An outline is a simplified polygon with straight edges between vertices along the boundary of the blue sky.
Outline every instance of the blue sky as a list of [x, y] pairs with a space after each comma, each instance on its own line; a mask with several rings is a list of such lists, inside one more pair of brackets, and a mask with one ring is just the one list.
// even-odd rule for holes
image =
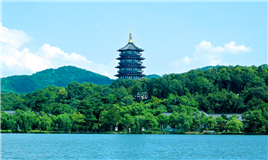
[[136, 2], [23, 2], [2, 2], [2, 76], [29, 74], [48, 68], [56, 68], [65, 65], [72, 65], [99, 73], [113, 78], [117, 71], [114, 67], [119, 63], [115, 59], [120, 54], [116, 51], [127, 44], [128, 40], [130, 25], [132, 29], [134, 43], [145, 50], [142, 55], [146, 58], [143, 64], [147, 67], [144, 74], [158, 74], [181, 73], [193, 69], [213, 65], [259, 65], [267, 63], [267, 2]]

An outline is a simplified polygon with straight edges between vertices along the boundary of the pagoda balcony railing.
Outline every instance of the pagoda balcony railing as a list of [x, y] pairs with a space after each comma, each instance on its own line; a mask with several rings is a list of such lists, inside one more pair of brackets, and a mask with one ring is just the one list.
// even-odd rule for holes
[[145, 77], [147, 75], [143, 74], [137, 74], [133, 73], [135, 74], [128, 73], [126, 74], [116, 74], [115, 76], [119, 77], [124, 76], [134, 76]]
[[140, 57], [141, 54], [121, 54], [122, 56], [120, 57], [135, 57], [133, 58], [137, 57]]
[[116, 68], [147, 68], [145, 66], [141, 65], [120, 65], [118, 66], [114, 67]]
[[123, 56], [141, 56], [142, 54], [141, 53], [135, 54], [125, 53], [121, 53], [118, 55]]
[[133, 57], [135, 56], [123, 56], [116, 58], [118, 60], [131, 59], [144, 60], [145, 58], [138, 56]]
[[140, 70], [120, 70], [116, 72], [121, 73], [134, 73], [134, 72], [138, 73], [142, 73], [144, 71]]
[[127, 62], [121, 61], [117, 64], [128, 65], [140, 65], [144, 62]]

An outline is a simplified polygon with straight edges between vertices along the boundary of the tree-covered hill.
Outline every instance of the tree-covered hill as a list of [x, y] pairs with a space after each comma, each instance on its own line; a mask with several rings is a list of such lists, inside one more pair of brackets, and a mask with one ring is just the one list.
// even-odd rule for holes
[[[219, 65], [215, 66], [208, 66], [200, 68], [195, 69], [197, 70], [202, 69], [200, 70], [206, 71], [207, 69], [219, 67]], [[151, 75], [147, 75], [146, 78], [150, 79], [155, 78], [159, 78], [162, 76], [155, 74], [149, 74]], [[182, 74], [182, 73], [181, 72], [181, 74]]]
[[[33, 129], [37, 128], [44, 130], [57, 130], [56, 124], [59, 124], [60, 129], [66, 131], [96, 131], [101, 123], [101, 129], [106, 130], [111, 130], [118, 124], [119, 130], [128, 130], [128, 128], [137, 133], [141, 133], [141, 128], [154, 129], [168, 124], [173, 127], [186, 131], [196, 131], [199, 124], [206, 124], [209, 130], [232, 130], [236, 132], [243, 130], [247, 132], [261, 132], [268, 135], [268, 65], [246, 67], [242, 66], [220, 66], [206, 70], [198, 69], [181, 74], [170, 74], [157, 78], [148, 79], [144, 78], [138, 81], [121, 79], [113, 81], [111, 85], [96, 85], [92, 83], [85, 83], [71, 82], [65, 87], [50, 86], [27, 94], [5, 93], [1, 93], [1, 110], [18, 110], [14, 116], [5, 115], [1, 117], [1, 125], [10, 130], [10, 126], [15, 126], [15, 122], [20, 126], [26, 126], [22, 129], [26, 132], [31, 128]], [[208, 113], [242, 113], [243, 123], [237, 121], [236, 117], [227, 120], [225, 116], [221, 118], [203, 117], [198, 115], [200, 109]], [[172, 112], [170, 116], [166, 117], [161, 113]], [[139, 99], [143, 93], [148, 99]], [[19, 127], [13, 127], [14, 130]]]
[[35, 91], [35, 90], [44, 88], [48, 86], [53, 85], [60, 87], [66, 87], [70, 82], [75, 81], [80, 83], [87, 82], [99, 85], [107, 85], [112, 84], [113, 80], [105, 76], [83, 69], [72, 66], [65, 66], [57, 69], [47, 69], [36, 73], [32, 75], [20, 75], [12, 76], [4, 78], [1, 78], [1, 92], [4, 93], [8, 92], [21, 93], [27, 93]]
[[220, 66], [218, 65], [216, 66], [208, 66], [200, 68], [199, 68], [196, 70], [200, 69], [204, 71], [209, 70], [207, 69], [216, 68]]
[[158, 78], [162, 76], [155, 74], [150, 74], [152, 75], [147, 75], [146, 78], [150, 79], [154, 78]]
[[[51, 85], [54, 85], [58, 87], [66, 87], [70, 82], [75, 81], [80, 83], [87, 82], [92, 82], [93, 84], [100, 85], [107, 85], [112, 84], [113, 80], [105, 76], [73, 66], [65, 66], [55, 69], [47, 69], [36, 73], [32, 75], [18, 75], [1, 78], [1, 92], [4, 93], [10, 92], [17, 93], [27, 93], [35, 91], [35, 90], [44, 88]], [[156, 78], [158, 78], [162, 76], [156, 74], [152, 74], [145, 77], [149, 79]], [[200, 69], [204, 71], [211, 68], [217, 67], [219, 66], [207, 66]]]

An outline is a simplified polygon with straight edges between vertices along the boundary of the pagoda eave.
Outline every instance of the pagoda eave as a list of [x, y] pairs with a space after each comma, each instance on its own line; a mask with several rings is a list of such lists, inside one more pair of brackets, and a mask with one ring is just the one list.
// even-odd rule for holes
[[117, 60], [130, 59], [136, 59], [141, 60], [145, 60], [145, 58], [141, 57], [119, 57], [115, 59]]
[[115, 67], [116, 68], [147, 68], [144, 66], [130, 66], [132, 65], [126, 66], [128, 65], [124, 66], [120, 65]]
[[142, 74], [118, 74], [114, 75], [117, 77], [128, 76], [135, 76], [142, 77], [146, 77], [148, 75]]
[[121, 49], [117, 50], [118, 52], [129, 51], [134, 51], [143, 52], [145, 50], [141, 49]]

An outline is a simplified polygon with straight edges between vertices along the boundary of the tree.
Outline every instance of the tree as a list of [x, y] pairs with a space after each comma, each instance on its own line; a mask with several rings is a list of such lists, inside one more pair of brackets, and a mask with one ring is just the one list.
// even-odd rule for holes
[[245, 110], [244, 105], [242, 101], [243, 101], [240, 96], [232, 92], [226, 91], [228, 90], [223, 89], [222, 91], [214, 93], [208, 93], [210, 94], [206, 97], [209, 103], [207, 107], [206, 105], [206, 109], [210, 109], [214, 111], [216, 113], [240, 113], [244, 111]]
[[178, 121], [179, 113], [175, 111], [169, 116], [169, 123], [172, 128], [174, 128], [174, 131], [176, 131], [176, 128], [178, 124]]
[[268, 96], [267, 87], [253, 87], [251, 88], [250, 88], [246, 90], [244, 90], [242, 94], [243, 94], [245, 98], [244, 99], [245, 103], [246, 103], [250, 100], [254, 98], [258, 98], [263, 100], [263, 101], [267, 103], [268, 101]]
[[179, 128], [185, 130], [183, 131], [188, 131], [190, 128], [193, 122], [193, 120], [192, 116], [187, 114], [188, 113], [179, 113], [178, 118], [178, 124]]
[[102, 111], [100, 115], [100, 122], [101, 122], [105, 125], [109, 126], [110, 127], [110, 131], [114, 130], [113, 129], [113, 125], [117, 124], [117, 122], [118, 124], [121, 118], [120, 113], [120, 107], [117, 105], [113, 105], [115, 106], [111, 109], [107, 111], [107, 110]]
[[217, 124], [217, 123], [216, 119], [211, 116], [210, 116], [206, 118], [206, 122], [205, 122], [208, 127], [208, 129], [213, 129]]
[[221, 114], [221, 117], [226, 120], [228, 120], [228, 118], [226, 114]]
[[257, 106], [265, 103], [262, 99], [258, 98], [252, 98], [251, 101], [250, 99], [246, 105], [248, 110], [250, 110], [257, 107]]
[[57, 115], [66, 113], [70, 113], [71, 111], [70, 105], [66, 104], [58, 103], [53, 103], [51, 104], [52, 110], [52, 112], [50, 112], [54, 115]]
[[94, 112], [98, 112], [99, 113], [102, 107], [100, 105], [99, 107], [99, 102], [97, 98], [92, 98], [88, 97], [80, 101], [77, 108], [77, 112], [79, 112], [85, 116], [84, 120], [86, 121], [82, 123], [81, 129], [83, 129], [85, 131], [91, 130], [94, 124], [97, 120], [96, 116], [95, 116]]
[[128, 93], [126, 89], [124, 89], [126, 88], [122, 86], [118, 89], [117, 90], [115, 93], [115, 95], [118, 99], [119, 100], [120, 100], [124, 97], [128, 95]]
[[56, 130], [58, 131], [57, 117], [58, 116], [52, 115], [50, 115], [50, 118], [52, 122], [51, 125], [52, 130], [55, 130], [55, 127], [57, 127]]
[[125, 114], [123, 118], [121, 118], [120, 123], [121, 124], [122, 124], [126, 131], [129, 132], [128, 128], [134, 125], [134, 118], [129, 114]]
[[71, 84], [70, 82], [66, 88], [67, 93], [68, 92], [67, 98], [70, 99], [77, 97], [80, 95], [81, 95], [82, 91], [81, 84], [77, 82], [71, 82]]
[[15, 119], [14, 115], [5, 113], [6, 112], [1, 111], [1, 129], [5, 130], [9, 130], [10, 128], [11, 132], [15, 129], [16, 126], [15, 125]]
[[200, 124], [204, 124], [205, 123], [205, 119], [206, 117], [203, 111], [200, 115], [200, 113], [198, 110], [197, 114], [194, 115], [193, 120], [193, 125], [192, 123], [193, 127], [193, 129], [194, 127], [197, 133], [198, 129], [202, 129], [200, 128], [199, 127]]
[[253, 108], [253, 110], [245, 112], [242, 116], [243, 120], [243, 124], [244, 124], [245, 131], [250, 132], [262, 132], [267, 134], [268, 132], [268, 126], [267, 122], [268, 116], [268, 104], [266, 103], [267, 104], [262, 104], [258, 106]]
[[48, 130], [50, 127], [53, 121], [51, 119], [47, 114], [41, 111], [38, 115], [37, 114], [35, 120], [40, 130], [41, 133], [42, 129], [43, 127], [43, 130]]
[[22, 131], [25, 133], [29, 131], [28, 130], [32, 129], [32, 126], [34, 122], [35, 116], [34, 112], [30, 112], [30, 111], [25, 112], [21, 110], [16, 110], [16, 117], [17, 123]]
[[98, 123], [94, 123], [93, 127], [92, 128], [92, 129], [95, 133], [98, 129], [99, 127], [99, 124]]
[[217, 117], [216, 120], [217, 124], [216, 129], [219, 131], [223, 131], [225, 127], [226, 123], [226, 120], [222, 117]]
[[204, 94], [208, 93], [212, 90], [213, 86], [211, 82], [208, 82], [210, 81], [206, 78], [201, 76], [194, 78], [193, 83], [193, 89], [192, 93], [196, 92], [200, 94]]
[[[10, 92], [8, 93], [3, 93], [3, 90], [0, 91], [2, 91], [1, 96], [1, 110], [6, 110], [23, 109], [25, 107], [23, 99], [19, 94]], [[3, 89], [2, 87], [1, 89]]]
[[122, 99], [122, 102], [126, 105], [131, 105], [134, 101], [132, 96], [130, 95], [126, 96]]
[[76, 112], [72, 113], [70, 117], [72, 121], [72, 125], [74, 130], [77, 130], [78, 133], [78, 130], [85, 121], [84, 118], [85, 120], [85, 115], [84, 115], [79, 112]]
[[156, 108], [155, 109], [151, 109], [150, 112], [155, 116], [157, 116], [165, 112], [167, 112], [167, 110], [165, 106], [166, 105], [161, 105], [163, 104], [160, 105]]
[[226, 129], [230, 131], [231, 132], [239, 132], [243, 129], [243, 125], [241, 121], [237, 120], [236, 118], [232, 118], [231, 120], [227, 122], [226, 127]]
[[142, 92], [143, 92], [143, 90], [140, 82], [136, 83], [133, 87], [132, 92], [133, 97], [136, 98], [137, 98], [137, 95]]
[[117, 100], [116, 96], [113, 94], [109, 94], [108, 96], [104, 97], [104, 101], [105, 103], [109, 103], [114, 104]]
[[58, 115], [57, 119], [57, 123], [60, 129], [61, 128], [62, 128], [64, 132], [70, 131], [72, 126], [72, 122], [69, 115], [66, 113]]
[[144, 126], [149, 129], [151, 129], [156, 126], [158, 125], [158, 123], [156, 117], [152, 116], [154, 115], [148, 112], [147, 111], [144, 115], [145, 119], [144, 117]]
[[159, 114], [157, 117], [157, 120], [160, 126], [160, 130], [162, 133], [163, 129], [163, 126], [168, 124], [169, 118], [169, 117], [163, 114]]
[[145, 116], [143, 115], [138, 115], [134, 117], [135, 124], [134, 122], [135, 125], [134, 125], [136, 133], [141, 133], [142, 131], [142, 127], [144, 126], [145, 120]]

